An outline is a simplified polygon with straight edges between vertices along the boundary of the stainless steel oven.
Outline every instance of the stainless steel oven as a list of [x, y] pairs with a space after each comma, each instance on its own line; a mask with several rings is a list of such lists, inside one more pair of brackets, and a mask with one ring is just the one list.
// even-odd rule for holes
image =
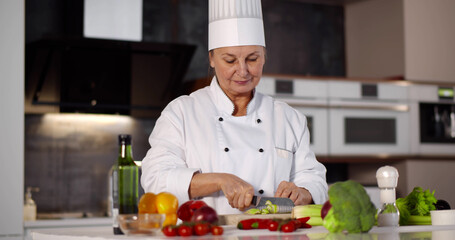
[[407, 103], [408, 93], [407, 85], [403, 84], [388, 82], [367, 84], [367, 83], [340, 81], [330, 81], [328, 86], [330, 99], [328, 112], [330, 137], [329, 138], [329, 155], [372, 155], [377, 156], [400, 155], [409, 154], [409, 107]]
[[258, 91], [274, 97], [276, 99], [287, 103], [304, 114], [307, 119], [307, 123], [310, 133], [310, 147], [317, 156], [327, 156], [328, 154], [328, 115], [328, 108], [327, 82], [318, 80], [298, 79], [294, 79], [270, 77], [263, 77], [260, 82], [257, 88]]
[[416, 130], [411, 133], [411, 152], [415, 154], [424, 155], [448, 155], [453, 156], [455, 153], [455, 109], [454, 92], [455, 90], [453, 86], [444, 86], [417, 84], [411, 86], [410, 90], [411, 122], [412, 128]]

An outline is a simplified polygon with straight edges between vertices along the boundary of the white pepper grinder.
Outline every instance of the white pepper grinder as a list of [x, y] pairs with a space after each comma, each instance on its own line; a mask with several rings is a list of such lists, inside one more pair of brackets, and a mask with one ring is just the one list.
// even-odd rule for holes
[[399, 175], [397, 169], [391, 166], [383, 166], [377, 170], [376, 175], [378, 186], [380, 189], [380, 195], [381, 207], [378, 211], [378, 219], [377, 219], [379, 227], [384, 226], [399, 226], [399, 211], [396, 205], [396, 188], [398, 180]]

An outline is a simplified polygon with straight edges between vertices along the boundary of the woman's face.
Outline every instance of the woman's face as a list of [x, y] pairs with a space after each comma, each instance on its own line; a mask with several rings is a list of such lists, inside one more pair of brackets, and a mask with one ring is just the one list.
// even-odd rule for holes
[[230, 99], [242, 96], [251, 96], [251, 92], [257, 85], [262, 75], [263, 66], [265, 62], [265, 49], [261, 46], [236, 46], [234, 47], [226, 47], [215, 49], [213, 51], [209, 56], [210, 62], [210, 66], [215, 69], [215, 72], [220, 86]]

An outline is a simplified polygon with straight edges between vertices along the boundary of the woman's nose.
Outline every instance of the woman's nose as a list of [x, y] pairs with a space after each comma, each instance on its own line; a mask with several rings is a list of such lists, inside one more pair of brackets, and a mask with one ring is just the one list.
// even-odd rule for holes
[[244, 62], [239, 62], [238, 64], [237, 71], [238, 75], [242, 77], [244, 77], [248, 75], [248, 65]]

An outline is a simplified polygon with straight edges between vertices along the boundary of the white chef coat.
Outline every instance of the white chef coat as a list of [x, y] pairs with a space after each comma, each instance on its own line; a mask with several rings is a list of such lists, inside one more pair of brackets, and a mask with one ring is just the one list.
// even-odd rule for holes
[[[297, 186], [306, 188], [310, 192], [315, 203], [322, 204], [327, 198], [326, 168], [316, 160], [314, 153], [309, 149], [309, 133], [305, 116], [285, 103], [276, 100], [257, 91], [248, 105], [246, 116], [232, 116], [234, 106], [232, 102], [224, 93], [214, 77], [210, 85], [187, 96], [182, 96], [172, 101], [163, 111], [158, 119], [149, 139], [151, 147], [142, 162], [142, 175], [141, 182], [145, 191], [157, 193], [167, 191], [177, 196], [180, 205], [189, 200], [188, 192], [191, 179], [195, 172], [208, 173], [229, 173], [234, 174], [252, 185], [257, 196], [273, 196], [280, 182], [285, 181], [294, 182]], [[220, 214], [233, 214], [241, 212], [230, 206], [222, 190], [202, 199]]]

